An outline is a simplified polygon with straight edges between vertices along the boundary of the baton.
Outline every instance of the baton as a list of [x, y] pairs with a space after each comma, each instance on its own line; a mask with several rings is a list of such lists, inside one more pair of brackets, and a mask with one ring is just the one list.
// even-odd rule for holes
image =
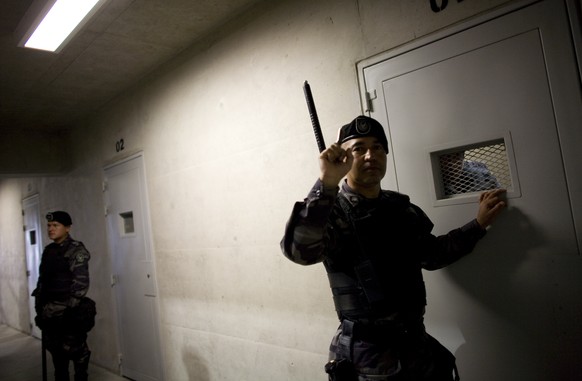
[[320, 153], [326, 149], [324, 140], [320, 125], [312, 95], [310, 86], [306, 80], [303, 87], [308, 109], [315, 137], [318, 147]]
[[48, 381], [47, 374], [46, 352], [45, 335], [41, 333], [41, 337], [42, 365], [42, 380], [44, 381]]

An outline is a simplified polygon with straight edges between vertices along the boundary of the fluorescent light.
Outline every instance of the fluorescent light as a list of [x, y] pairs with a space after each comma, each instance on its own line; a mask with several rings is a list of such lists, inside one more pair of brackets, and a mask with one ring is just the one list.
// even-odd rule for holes
[[28, 40], [24, 45], [24, 47], [50, 51], [56, 51], [87, 15], [95, 6], [100, 0], [57, 0]]

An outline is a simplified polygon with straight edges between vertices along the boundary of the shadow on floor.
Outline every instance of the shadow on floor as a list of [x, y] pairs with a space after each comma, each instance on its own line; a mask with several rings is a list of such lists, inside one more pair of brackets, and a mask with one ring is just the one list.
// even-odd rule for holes
[[[5, 381], [37, 381], [42, 380], [42, 367], [41, 344], [40, 340], [9, 327], [5, 325], [0, 325], [0, 380]], [[89, 377], [91, 381], [128, 381], [128, 379], [110, 372], [100, 367], [90, 364], [89, 371]], [[47, 352], [47, 370], [48, 380], [53, 380], [53, 369], [50, 354]]]

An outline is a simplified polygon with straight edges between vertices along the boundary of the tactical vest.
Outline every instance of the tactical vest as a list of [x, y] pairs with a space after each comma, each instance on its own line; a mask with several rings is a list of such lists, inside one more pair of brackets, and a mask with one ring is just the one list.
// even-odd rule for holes
[[40, 275], [42, 279], [42, 297], [44, 300], [65, 301], [69, 300], [71, 287], [73, 280], [73, 275], [70, 266], [70, 259], [66, 255], [70, 245], [66, 242], [63, 246], [53, 243], [47, 246], [43, 255], [40, 270]]
[[376, 319], [388, 316], [396, 312], [421, 312], [426, 304], [426, 292], [422, 275], [419, 237], [430, 233], [432, 224], [421, 210], [410, 203], [407, 196], [394, 192], [384, 191], [381, 197], [375, 200], [358, 200], [365, 204], [354, 207], [342, 191], [338, 196], [338, 201], [345, 218], [349, 226], [337, 236], [340, 253], [324, 262], [332, 291], [335, 307], [341, 321], [345, 318], [352, 320]]

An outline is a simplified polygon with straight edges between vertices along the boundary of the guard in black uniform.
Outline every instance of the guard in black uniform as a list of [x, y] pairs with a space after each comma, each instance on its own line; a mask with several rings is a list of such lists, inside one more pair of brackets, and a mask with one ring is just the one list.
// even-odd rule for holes
[[504, 191], [500, 189], [484, 192], [481, 196], [477, 217], [463, 226], [439, 237], [432, 235], [433, 224], [422, 210], [411, 202], [408, 196], [395, 192], [381, 189], [380, 182], [386, 171], [388, 144], [383, 128], [377, 120], [361, 115], [340, 129], [338, 140], [319, 155], [320, 176], [304, 201], [295, 204], [281, 243], [284, 255], [295, 263], [307, 265], [323, 262], [327, 272], [334, 302], [341, 324], [330, 345], [330, 362], [325, 366], [331, 380], [452, 381], [455, 377], [455, 357], [436, 340], [426, 333], [423, 321], [426, 302], [426, 292], [421, 269], [435, 270], [451, 264], [470, 252], [505, 204], [500, 197]]
[[[69, 381], [69, 362], [73, 361], [75, 373], [74, 381], [87, 381], [90, 352], [86, 342], [87, 332], [94, 324], [94, 303], [85, 296], [89, 288], [89, 274], [88, 263], [91, 256], [82, 242], [73, 240], [69, 234], [72, 223], [70, 215], [63, 211], [56, 211], [46, 214], [49, 238], [54, 242], [45, 247], [41, 261], [37, 287], [31, 295], [36, 297], [35, 304], [37, 315], [35, 319], [37, 325], [42, 331], [44, 344], [47, 350], [51, 353], [54, 365], [56, 381]], [[87, 314], [87, 307], [93, 311]]]

